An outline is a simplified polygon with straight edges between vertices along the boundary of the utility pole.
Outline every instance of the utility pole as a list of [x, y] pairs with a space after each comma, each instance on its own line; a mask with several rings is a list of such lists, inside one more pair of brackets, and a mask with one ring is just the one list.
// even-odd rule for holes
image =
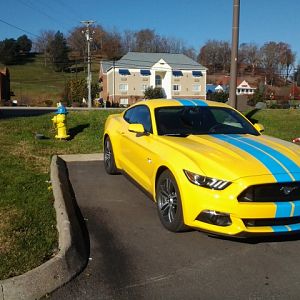
[[115, 58], [113, 58], [113, 90], [112, 103], [112, 107], [115, 101]]
[[233, 0], [233, 16], [232, 37], [232, 41], [231, 58], [230, 79], [229, 105], [230, 105], [235, 108], [237, 108], [237, 98], [236, 94], [237, 80], [237, 69], [238, 55], [239, 33], [239, 20], [240, 4], [240, 0]]
[[90, 44], [92, 40], [92, 39], [90, 36], [90, 25], [91, 25], [96, 22], [91, 20], [85, 20], [87, 21], [82, 21], [80, 22], [86, 25], [86, 30], [82, 32], [86, 35], [85, 36], [87, 41], [87, 47], [88, 65], [88, 72], [87, 79], [88, 97], [88, 108], [91, 108], [92, 106], [91, 93], [91, 84], [92, 80], [91, 67], [91, 63], [90, 48]]

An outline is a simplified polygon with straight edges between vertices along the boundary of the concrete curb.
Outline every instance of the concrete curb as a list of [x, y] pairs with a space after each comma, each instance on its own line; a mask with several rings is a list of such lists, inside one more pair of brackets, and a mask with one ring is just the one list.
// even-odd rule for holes
[[69, 181], [67, 168], [64, 160], [57, 156], [53, 156], [51, 164], [51, 179], [53, 190], [54, 200], [54, 206], [56, 211], [57, 227], [59, 238], [59, 251], [57, 255], [42, 265], [22, 275], [0, 281], [0, 300], [14, 300], [18, 299], [23, 300], [38, 299], [51, 292], [69, 281], [75, 276], [82, 271], [87, 264], [89, 255], [88, 239], [85, 230], [84, 222], [76, 203], [73, 190]]
[[63, 160], [67, 162], [82, 161], [94, 161], [103, 160], [103, 153], [95, 153], [93, 154], [78, 154], [64, 155], [60, 155], [60, 156]]

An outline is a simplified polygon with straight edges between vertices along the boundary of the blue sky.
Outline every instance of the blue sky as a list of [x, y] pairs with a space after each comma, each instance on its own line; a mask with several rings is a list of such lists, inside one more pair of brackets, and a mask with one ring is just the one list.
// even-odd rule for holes
[[[212, 39], [231, 41], [232, 25], [232, 0], [146, 0], [112, 0], [108, 1], [94, 0], [87, 1], [79, 0], [0, 0], [0, 39], [9, 38], [16, 38], [25, 33], [6, 24], [1, 21], [9, 23], [33, 34], [26, 34], [32, 39], [43, 30], [59, 30], [66, 34], [74, 27], [80, 25], [80, 20], [94, 20], [105, 29], [121, 32], [125, 30], [139, 30], [145, 28], [154, 29], [159, 35], [177, 38], [183, 40], [186, 45], [194, 47], [198, 53], [200, 48], [207, 40]], [[264, 43], [270, 41], [280, 41], [288, 43], [297, 54], [297, 63], [300, 63], [300, 41], [299, 37], [300, 19], [300, 0], [240, 0], [240, 42], [254, 42], [260, 46]]]

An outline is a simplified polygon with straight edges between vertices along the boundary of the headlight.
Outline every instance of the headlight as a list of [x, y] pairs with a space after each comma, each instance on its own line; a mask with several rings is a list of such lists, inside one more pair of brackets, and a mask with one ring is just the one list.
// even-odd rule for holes
[[212, 178], [204, 176], [185, 170], [183, 170], [186, 176], [190, 182], [196, 185], [211, 189], [218, 190], [222, 190], [229, 186], [232, 183], [230, 182], [214, 178]]

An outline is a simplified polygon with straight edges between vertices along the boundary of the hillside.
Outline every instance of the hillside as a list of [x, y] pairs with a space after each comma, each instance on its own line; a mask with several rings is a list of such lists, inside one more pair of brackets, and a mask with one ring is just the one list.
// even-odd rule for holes
[[[65, 83], [72, 78], [86, 78], [86, 75], [84, 71], [76, 73], [54, 72], [50, 66], [45, 66], [43, 55], [36, 55], [22, 65], [12, 65], [8, 66], [10, 74], [11, 86], [11, 90], [14, 94], [10, 99], [16, 99], [20, 105], [45, 105], [50, 100], [54, 104], [59, 101], [64, 88]], [[97, 81], [99, 72], [99, 64], [95, 62], [92, 66], [92, 71], [93, 81]], [[0, 64], [0, 68], [5, 67]]]

